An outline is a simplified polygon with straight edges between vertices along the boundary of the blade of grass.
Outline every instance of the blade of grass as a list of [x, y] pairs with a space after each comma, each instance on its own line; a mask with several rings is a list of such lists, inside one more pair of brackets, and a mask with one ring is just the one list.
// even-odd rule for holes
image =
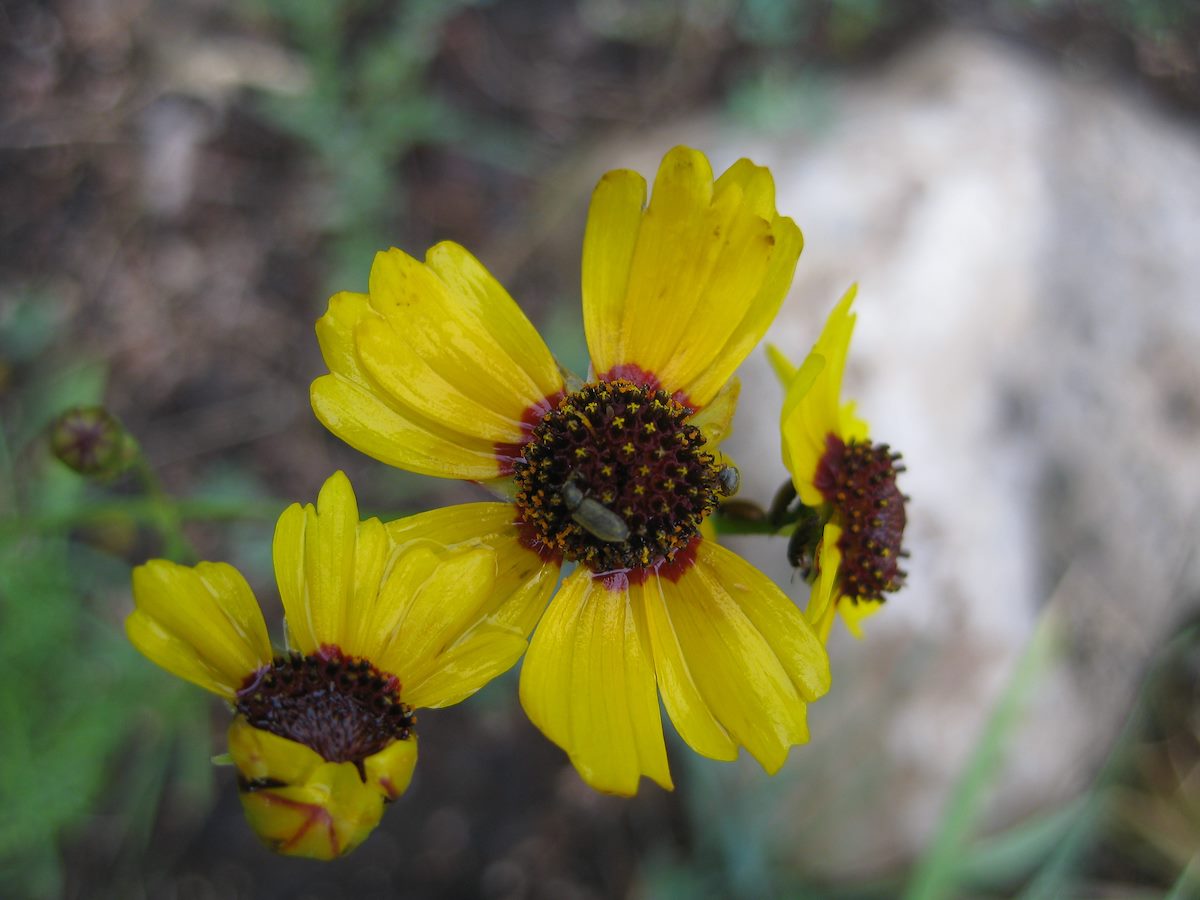
[[1183, 648], [1194, 647], [1200, 628], [1194, 626], [1184, 630], [1174, 637], [1152, 662], [1150, 673], [1141, 686], [1131, 711], [1113, 745], [1108, 757], [1096, 778], [1075, 825], [1057, 847], [1053, 855], [1026, 890], [1020, 896], [1022, 900], [1052, 900], [1067, 893], [1067, 884], [1076, 870], [1078, 861], [1091, 845], [1095, 833], [1104, 821], [1103, 814], [1107, 787], [1115, 779], [1144, 720], [1148, 696], [1152, 690], [1161, 667]]
[[961, 872], [961, 859], [985, 800], [998, 771], [1009, 737], [1018, 724], [1023, 705], [1033, 689], [1053, 646], [1053, 605], [1048, 605], [1017, 662], [1009, 682], [999, 699], [962, 775], [952, 792], [933, 842], [919, 863], [904, 895], [908, 900], [932, 900], [953, 895]]

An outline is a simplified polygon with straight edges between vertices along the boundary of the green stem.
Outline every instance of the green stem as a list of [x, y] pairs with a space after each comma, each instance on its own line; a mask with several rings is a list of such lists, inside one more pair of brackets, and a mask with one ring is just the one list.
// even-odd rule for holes
[[177, 562], [194, 562], [196, 558], [195, 551], [183, 530], [183, 526], [178, 507], [173, 499], [165, 490], [158, 476], [151, 467], [139, 448], [132, 466], [142, 484], [150, 503], [153, 517], [165, 541], [164, 553], [167, 558]]
[[764, 519], [757, 521], [731, 517], [723, 514], [719, 510], [712, 515], [711, 519], [720, 535], [745, 535], [749, 534], [766, 535], [781, 535], [780, 527]]
[[[163, 500], [159, 498], [142, 497], [109, 501], [74, 509], [68, 512], [0, 518], [0, 534], [30, 531], [42, 533], [56, 533], [84, 526], [100, 524], [117, 519], [130, 519], [142, 524], [161, 526]], [[173, 501], [168, 498], [174, 520], [179, 523], [193, 521], [269, 521], [277, 517], [286, 505], [283, 501], [273, 501], [182, 500]]]

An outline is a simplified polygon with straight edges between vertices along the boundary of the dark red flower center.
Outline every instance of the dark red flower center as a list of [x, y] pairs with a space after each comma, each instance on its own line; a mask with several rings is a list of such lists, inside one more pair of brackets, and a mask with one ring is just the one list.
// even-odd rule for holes
[[400, 702], [399, 683], [395, 677], [381, 672], [366, 660], [344, 655], [335, 647], [322, 647], [318, 653], [306, 656], [295, 652], [275, 658], [272, 663], [248, 677], [235, 698], [236, 708], [252, 726], [308, 746], [329, 762], [353, 762], [362, 770], [363, 761], [396, 740], [409, 739], [417, 722], [411, 708]]
[[826, 451], [817, 467], [814, 483], [832, 509], [834, 521], [844, 529], [838, 545], [842, 555], [841, 586], [843, 594], [853, 600], [884, 600], [884, 593], [899, 590], [906, 576], [900, 565], [903, 535], [906, 524], [905, 497], [896, 485], [897, 475], [904, 470], [899, 453], [894, 453], [887, 444], [876, 445], [869, 442], [845, 442], [829, 434]]
[[696, 537], [701, 523], [737, 481], [707, 450], [703, 433], [687, 421], [693, 412], [663, 391], [622, 379], [592, 383], [566, 396], [536, 424], [513, 467], [517, 487], [516, 502], [522, 520], [533, 533], [535, 543], [600, 573], [655, 568], [676, 560]]

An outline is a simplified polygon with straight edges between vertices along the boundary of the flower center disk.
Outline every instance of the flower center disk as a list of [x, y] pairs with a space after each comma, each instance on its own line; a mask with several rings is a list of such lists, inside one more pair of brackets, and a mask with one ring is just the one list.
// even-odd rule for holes
[[686, 421], [694, 412], [661, 391], [620, 380], [592, 383], [568, 395], [538, 422], [513, 469], [517, 486], [516, 503], [524, 522], [533, 532], [534, 542], [600, 573], [652, 567], [671, 560], [697, 536], [702, 520], [714, 511], [721, 497], [720, 472], [700, 430]]
[[855, 600], [884, 600], [884, 593], [898, 591], [906, 576], [899, 563], [906, 520], [905, 497], [897, 487], [897, 475], [904, 470], [899, 454], [893, 452], [887, 444], [877, 445], [867, 442], [844, 442], [831, 435], [827, 439], [826, 451], [818, 465], [814, 483], [834, 511], [835, 518], [844, 528], [838, 547], [842, 554], [841, 578], [845, 595]]
[[307, 656], [295, 653], [277, 657], [268, 666], [249, 676], [236, 697], [236, 708], [252, 726], [308, 746], [329, 762], [354, 762], [361, 769], [362, 761], [396, 741], [410, 738], [416, 721], [411, 708], [400, 702], [398, 679], [379, 671], [366, 660], [345, 656], [338, 649], [322, 647], [319, 653]]

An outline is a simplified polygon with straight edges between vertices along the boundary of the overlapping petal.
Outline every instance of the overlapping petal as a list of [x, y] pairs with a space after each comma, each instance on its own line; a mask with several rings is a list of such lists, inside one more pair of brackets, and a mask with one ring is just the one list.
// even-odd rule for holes
[[525, 544], [515, 523], [517, 513], [512, 504], [500, 502], [482, 502], [457, 505], [414, 515], [389, 523], [387, 527], [390, 537], [402, 551], [420, 547], [456, 551], [485, 547], [494, 550], [497, 568], [491, 581], [491, 594], [482, 609], [482, 619], [492, 625], [526, 637], [533, 631], [557, 582], [560, 564], [556, 559], [544, 558]]
[[361, 521], [350, 481], [339, 471], [326, 482], [315, 506], [292, 505], [279, 519], [274, 546], [276, 573], [293, 647], [308, 655], [329, 644], [352, 656], [364, 658], [400, 679], [403, 700], [414, 707], [446, 706], [466, 698], [517, 662], [554, 586], [558, 570], [522, 544], [508, 503], [479, 503], [436, 510], [383, 525], [376, 519]]
[[832, 311], [817, 342], [800, 368], [794, 369], [776, 348], [767, 350], [774, 369], [787, 391], [781, 415], [784, 459], [802, 501], [809, 506], [818, 506], [823, 500], [813, 481], [819, 461], [826, 450], [827, 439], [831, 434], [844, 441], [865, 440], [868, 435], [867, 424], [854, 413], [854, 404], [841, 402], [842, 380], [856, 316], [850, 311], [858, 286], [852, 284]]
[[803, 616], [772, 581], [734, 553], [710, 541], [700, 541], [695, 563], [676, 580], [652, 576], [641, 589], [663, 703], [683, 738], [699, 753], [723, 760], [735, 757], [737, 746], [745, 746], [769, 773], [779, 770], [791, 745], [808, 741], [804, 706], [829, 690], [828, 660], [822, 645]]
[[669, 790], [673, 786], [668, 768], [646, 623], [627, 586], [596, 578], [585, 569], [578, 569], [564, 581], [535, 633], [521, 671], [520, 698], [531, 721], [566, 752], [585, 782], [597, 790], [622, 795], [634, 795], [643, 774]]
[[804, 614], [806, 619], [814, 629], [823, 643], [827, 643], [840, 597], [837, 588], [841, 556], [837, 545], [842, 533], [841, 527], [833, 523], [827, 523], [824, 529], [817, 562], [817, 577], [811, 588], [809, 602]]
[[380, 779], [402, 781], [406, 787], [416, 760], [416, 740], [398, 741], [366, 762], [370, 775], [365, 782], [354, 764], [328, 762], [306, 746], [253, 727], [241, 715], [233, 721], [228, 734], [230, 753], [241, 777], [240, 794], [247, 821], [262, 840], [275, 851], [285, 855], [330, 860], [349, 853], [369, 835], [381, 820], [385, 799], [394, 796], [381, 786]]
[[334, 645], [352, 653], [345, 645], [348, 634], [347, 620], [357, 580], [369, 591], [373, 583], [377, 587], [386, 548], [383, 530], [378, 522], [360, 523], [356, 498], [347, 477], [340, 470], [327, 480], [320, 491], [316, 506], [293, 504], [278, 519], [273, 545], [273, 556], [277, 581], [287, 620], [291, 646], [305, 654], [315, 653], [322, 645]]
[[479, 479], [495, 478], [501, 471], [491, 442], [456, 431], [443, 422], [421, 416], [417, 411], [404, 407], [371, 378], [360, 361], [355, 344], [356, 325], [365, 318], [375, 316], [365, 294], [341, 293], [331, 298], [327, 313], [317, 322], [316, 329], [323, 357], [331, 373], [316, 379], [311, 386], [311, 402], [315, 415], [330, 431], [361, 452], [390, 465], [434, 476]]
[[773, 182], [768, 171], [743, 159], [714, 183], [708, 160], [698, 151], [678, 146], [663, 158], [649, 203], [643, 212], [645, 184], [634, 172], [608, 173], [594, 193], [584, 245], [583, 279], [584, 319], [594, 370], [601, 375], [624, 366], [652, 373], [669, 393], [682, 392], [695, 407], [707, 406], [764, 333], [787, 291], [803, 241], [792, 220], [775, 214]]
[[378, 254], [371, 272], [368, 295], [340, 294], [331, 299], [329, 310], [318, 324], [318, 335], [330, 374], [319, 378], [312, 386], [312, 404], [320, 421], [353, 446], [385, 462], [425, 474], [482, 480], [496, 477], [503, 469], [495, 454], [496, 444], [517, 444], [527, 432], [526, 412], [543, 405], [563, 389], [563, 378], [549, 350], [512, 299], [473, 256], [456, 244], [444, 243], [431, 248], [424, 263], [396, 249]]
[[262, 612], [244, 578], [232, 567], [222, 563], [201, 563], [193, 568], [155, 559], [133, 570], [133, 589], [135, 609], [126, 620], [127, 635], [136, 648], [152, 661], [173, 674], [227, 698], [232, 698], [245, 679], [273, 658]]

